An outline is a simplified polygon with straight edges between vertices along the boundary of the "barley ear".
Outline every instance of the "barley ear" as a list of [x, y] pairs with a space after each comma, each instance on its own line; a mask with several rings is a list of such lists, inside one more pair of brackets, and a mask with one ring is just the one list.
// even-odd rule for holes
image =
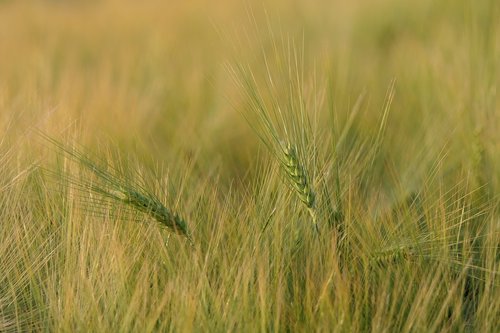
[[153, 197], [147, 196], [133, 189], [128, 189], [126, 190], [122, 189], [113, 191], [113, 194], [119, 199], [137, 210], [145, 213], [154, 219], [161, 225], [168, 228], [172, 231], [183, 236], [193, 245], [193, 242], [188, 230], [186, 222], [178, 214], [174, 213], [164, 206], [160, 201]]
[[283, 168], [289, 183], [298, 197], [306, 206], [314, 224], [316, 231], [320, 232], [317, 224], [317, 217], [315, 205], [315, 193], [312, 188], [308, 179], [305, 169], [299, 160], [296, 148], [291, 143], [282, 144], [283, 159], [282, 164]]
[[371, 256], [371, 261], [376, 264], [383, 266], [386, 264], [395, 263], [399, 263], [410, 259], [414, 254], [414, 250], [412, 246], [406, 245], [399, 245], [397, 246], [389, 247], [376, 252]]

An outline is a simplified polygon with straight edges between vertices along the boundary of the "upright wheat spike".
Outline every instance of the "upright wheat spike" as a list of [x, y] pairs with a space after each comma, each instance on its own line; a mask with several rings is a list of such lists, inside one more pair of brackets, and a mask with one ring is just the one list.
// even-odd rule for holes
[[296, 148], [291, 143], [287, 143], [281, 146], [284, 156], [282, 163], [283, 168], [291, 186], [294, 190], [298, 197], [306, 206], [311, 217], [316, 230], [316, 231], [320, 232], [317, 223], [317, 218], [315, 204], [315, 194], [311, 186], [304, 168], [300, 162], [298, 157]]

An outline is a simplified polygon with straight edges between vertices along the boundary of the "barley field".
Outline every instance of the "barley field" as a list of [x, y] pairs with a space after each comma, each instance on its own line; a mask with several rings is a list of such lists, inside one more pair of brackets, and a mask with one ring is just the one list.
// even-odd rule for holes
[[0, 0], [0, 332], [497, 332], [500, 328], [500, 110], [496, 94], [499, 71], [500, 6], [493, 0], [445, 0], [263, 1], [19, 1]]

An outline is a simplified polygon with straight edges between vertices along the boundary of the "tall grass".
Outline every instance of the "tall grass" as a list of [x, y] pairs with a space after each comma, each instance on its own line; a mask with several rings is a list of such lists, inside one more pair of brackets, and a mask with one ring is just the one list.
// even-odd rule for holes
[[[496, 331], [500, 314], [499, 238], [500, 128], [495, 97], [496, 39], [498, 28], [493, 1], [413, 4], [384, 0], [375, 3], [287, 2], [277, 1], [268, 2], [267, 13], [226, 2], [219, 4], [100, 3], [0, 3], [0, 31], [12, 31], [12, 38], [0, 38], [0, 272], [0, 331], [203, 331], [212, 332], [305, 331], [397, 331]], [[34, 127], [58, 141], [54, 144], [27, 130]], [[192, 236], [193, 246], [181, 235]]]

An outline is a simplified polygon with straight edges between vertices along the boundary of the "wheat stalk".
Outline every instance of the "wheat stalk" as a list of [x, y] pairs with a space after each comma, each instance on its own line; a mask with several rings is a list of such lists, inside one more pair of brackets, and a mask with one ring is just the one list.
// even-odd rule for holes
[[[314, 153], [312, 149], [307, 149], [313, 129], [306, 109], [303, 78], [292, 71], [301, 72], [299, 54], [291, 53], [288, 48], [283, 48], [284, 54], [276, 54], [277, 59], [286, 54], [283, 63], [287, 66], [275, 68], [278, 72], [274, 76], [271, 69], [267, 66], [266, 87], [269, 91], [263, 94], [260, 89], [255, 76], [250, 67], [241, 65], [228, 68], [237, 84], [245, 93], [247, 98], [248, 108], [252, 113], [248, 114], [242, 111], [242, 115], [271, 153], [280, 163], [288, 183], [300, 200], [306, 206], [316, 231], [319, 232], [317, 221], [316, 196], [309, 177], [298, 148], [304, 151]], [[276, 90], [275, 83], [285, 79], [288, 87], [289, 100], [284, 104], [278, 98], [280, 91]]]

